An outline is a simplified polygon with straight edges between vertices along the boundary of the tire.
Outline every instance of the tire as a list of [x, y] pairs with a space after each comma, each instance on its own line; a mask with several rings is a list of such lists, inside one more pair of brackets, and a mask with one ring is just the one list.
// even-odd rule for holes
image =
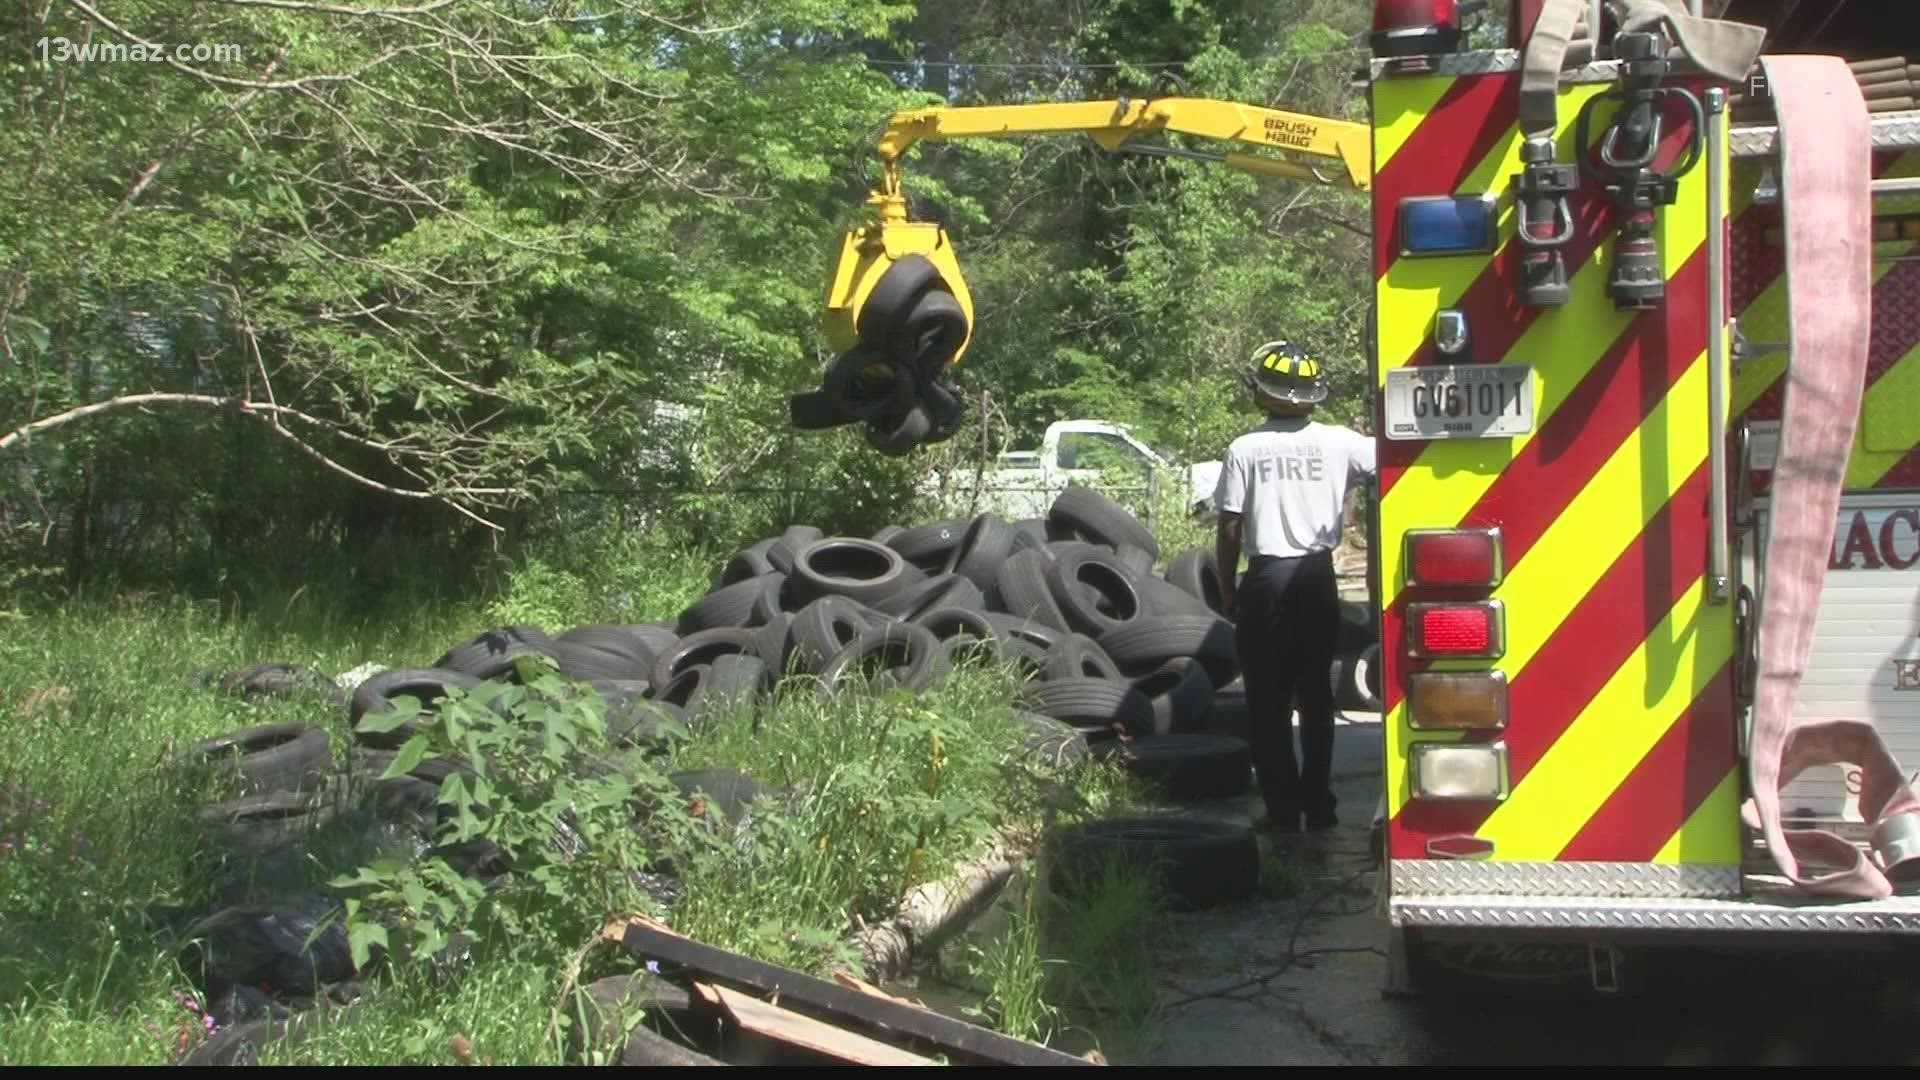
[[689, 813], [698, 818], [710, 818], [716, 813], [728, 822], [737, 823], [744, 817], [753, 803], [767, 796], [768, 792], [746, 772], [726, 769], [702, 769], [672, 773], [668, 778], [687, 802]]
[[1013, 723], [1029, 732], [1021, 747], [1023, 756], [1053, 767], [1084, 762], [1092, 759], [1091, 748], [1083, 735], [1071, 725], [1047, 716], [1032, 712], [1016, 711], [1011, 718]]
[[1335, 698], [1339, 707], [1371, 712], [1383, 711], [1380, 690], [1381, 651], [1378, 644], [1371, 644], [1356, 655], [1338, 658], [1335, 668]]
[[641, 671], [650, 671], [656, 657], [656, 650], [629, 628], [609, 625], [585, 625], [572, 629], [555, 640], [559, 643], [585, 646], [626, 659], [639, 666]]
[[1216, 694], [1210, 678], [1201, 664], [1191, 658], [1179, 657], [1167, 661], [1155, 672], [1134, 681], [1134, 685], [1152, 701], [1155, 715], [1154, 730], [1156, 735], [1180, 734], [1205, 734]]
[[940, 574], [915, 584], [910, 585], [872, 605], [875, 610], [910, 622], [925, 612], [938, 608], [955, 608], [985, 612], [987, 599], [979, 587], [969, 579], [956, 574]]
[[347, 695], [334, 681], [318, 670], [294, 663], [274, 662], [248, 666], [221, 679], [219, 684], [221, 691], [246, 697], [265, 696], [292, 698], [310, 694], [342, 706], [346, 705]]
[[904, 531], [902, 527], [897, 525], [885, 525], [878, 530], [869, 538], [875, 542], [889, 545], [892, 539]]
[[848, 537], [833, 537], [815, 541], [796, 551], [792, 585], [796, 602], [805, 604], [829, 595], [842, 596], [870, 606], [926, 578], [925, 573], [912, 566], [895, 550], [868, 540]]
[[1023, 684], [1044, 679], [1048, 652], [1029, 640], [1003, 637], [998, 646], [1003, 661], [1013, 667], [1015, 675]]
[[631, 634], [647, 648], [651, 656], [657, 658], [658, 654], [673, 646], [679, 638], [670, 625], [665, 623], [652, 623], [623, 626], [619, 628]]
[[298, 792], [317, 790], [325, 781], [333, 766], [328, 732], [313, 724], [287, 723], [250, 727], [190, 745], [180, 754], [183, 762], [208, 763], [238, 779], [241, 792], [252, 794], [277, 791]]
[[1136, 579], [1153, 578], [1154, 572], [1155, 556], [1140, 548], [1129, 544], [1118, 545], [1113, 558], [1130, 574]]
[[797, 660], [799, 669], [809, 674], [820, 675], [843, 648], [855, 641], [868, 626], [860, 606], [844, 597], [830, 596], [814, 601], [795, 616], [791, 629], [791, 653]]
[[1089, 678], [1117, 681], [1123, 678], [1118, 666], [1093, 639], [1083, 634], [1062, 635], [1044, 655], [1044, 677], [1051, 680], [1067, 678]]
[[333, 822], [339, 815], [339, 806], [331, 800], [317, 799], [311, 795], [280, 791], [203, 806], [195, 814], [195, 822], [201, 833], [201, 852], [216, 857], [230, 853], [266, 851], [301, 839]]
[[947, 366], [967, 338], [969, 327], [966, 312], [948, 288], [943, 283], [922, 292], [890, 337], [887, 348], [901, 363], [910, 365], [918, 385], [935, 386], [937, 377]]
[[1014, 522], [1010, 526], [1014, 532], [1016, 549], [1023, 547], [1045, 548], [1049, 541], [1045, 517], [1040, 517], [1020, 519]]
[[1114, 737], [1123, 732], [1129, 737], [1136, 738], [1151, 735], [1154, 710], [1149, 699], [1129, 683], [1114, 680], [1090, 678], [1064, 678], [1031, 683], [1022, 691], [1021, 700], [1026, 709], [1069, 723], [1093, 741]]
[[683, 638], [657, 658], [649, 680], [656, 687], [663, 687], [673, 682], [676, 676], [691, 667], [709, 665], [718, 657], [731, 654], [752, 652], [754, 644], [753, 630], [745, 628], [716, 628], [701, 631]]
[[1114, 555], [1095, 550], [1062, 551], [1044, 571], [1048, 586], [1070, 629], [1097, 637], [1120, 626], [1147, 616], [1148, 612], [1130, 574]]
[[[481, 685], [482, 680], [470, 674], [450, 669], [391, 669], [372, 676], [357, 688], [351, 700], [349, 715], [350, 726], [355, 742], [369, 747], [396, 750], [426, 725], [434, 722], [436, 703], [445, 699], [450, 689], [470, 694]], [[364, 732], [359, 730], [360, 723], [367, 715], [377, 715], [391, 710], [389, 703], [398, 698], [409, 696], [418, 699], [422, 707], [420, 712], [401, 726], [387, 732]]]
[[1258, 839], [1250, 827], [1182, 816], [1111, 819], [1067, 827], [1054, 835], [1049, 846], [1053, 857], [1049, 879], [1056, 891], [1070, 896], [1083, 893], [1078, 886], [1084, 881], [1097, 881], [1107, 859], [1115, 857], [1153, 870], [1163, 894], [1175, 910], [1191, 911], [1232, 904], [1253, 898], [1258, 893], [1260, 868]]
[[942, 281], [938, 268], [923, 255], [909, 254], [896, 260], [877, 280], [856, 320], [856, 333], [861, 341], [876, 348], [886, 348], [898, 330], [905, 325], [917, 301], [924, 292]]
[[1194, 598], [1204, 603], [1209, 610], [1219, 613], [1222, 603], [1222, 582], [1215, 553], [1201, 547], [1191, 547], [1177, 554], [1169, 564], [1164, 578], [1167, 582]]
[[1008, 663], [1009, 657], [1001, 642], [997, 638], [961, 633], [940, 639], [940, 649], [944, 665], [949, 672], [962, 668], [979, 667], [995, 667]]
[[1349, 654], [1356, 653], [1377, 642], [1379, 636], [1377, 622], [1370, 605], [1342, 599], [1339, 603], [1340, 618], [1335, 645], [1336, 654]]
[[1116, 549], [1125, 546], [1132, 546], [1147, 552], [1150, 563], [1159, 558], [1159, 546], [1152, 533], [1125, 508], [1110, 498], [1093, 489], [1071, 483], [1056, 499], [1048, 515], [1048, 536], [1053, 540], [1081, 539]]
[[1019, 619], [1038, 623], [1064, 634], [1072, 629], [1052, 591], [1048, 579], [1048, 559], [1029, 548], [1014, 554], [1002, 565], [996, 578], [994, 594], [988, 597], [989, 606]]
[[902, 412], [891, 412], [869, 421], [863, 433], [866, 442], [877, 451], [891, 457], [903, 456], [927, 441], [933, 430], [933, 419], [924, 404], [915, 403]]
[[1003, 641], [1022, 641], [1035, 647], [1042, 655], [1068, 632], [1048, 625], [1002, 612], [988, 611], [985, 616]]
[[[567, 1016], [577, 1022], [570, 1024], [567, 1033], [569, 1062], [576, 1065], [588, 1064], [586, 1053], [589, 1046], [604, 1056], [618, 1051], [618, 1062], [623, 1065], [672, 1064], [718, 1065], [717, 1061], [683, 1048], [650, 1029], [648, 1023], [664, 1017], [669, 1024], [690, 1022], [693, 1006], [689, 992], [664, 979], [645, 972], [605, 977], [581, 989], [578, 1002], [568, 1007]], [[622, 1049], [621, 1038], [628, 1040]]]
[[1181, 657], [1192, 657], [1203, 665], [1217, 690], [1233, 680], [1240, 672], [1234, 625], [1217, 616], [1155, 616], [1126, 623], [1098, 637], [1099, 643], [1130, 678], [1139, 678], [1151, 673], [1169, 660]]
[[790, 615], [802, 607], [796, 599], [791, 577], [778, 571], [757, 579], [763, 585], [752, 603], [750, 614], [744, 626], [753, 627], [764, 625], [782, 615]]
[[668, 683], [655, 683], [649, 694], [647, 701], [670, 704], [680, 709], [684, 721], [691, 724], [697, 716], [698, 697], [711, 669], [709, 664], [701, 663], [682, 668]]
[[1013, 551], [1015, 535], [1011, 527], [995, 514], [987, 513], [975, 518], [944, 568], [946, 572], [961, 575], [983, 590], [993, 587], [1000, 566]]
[[603, 681], [647, 680], [650, 676], [651, 666], [642, 666], [637, 660], [604, 652], [589, 646], [560, 641], [556, 641], [552, 647], [560, 674], [570, 679], [589, 682]]
[[768, 553], [777, 542], [777, 538], [765, 538], [734, 554], [724, 566], [715, 589], [735, 584], [775, 572], [776, 568], [769, 559]]
[[[688, 722], [689, 711], [680, 705], [663, 699], [643, 698], [610, 708], [606, 721], [609, 740], [617, 745], [649, 750], [664, 748], [671, 739], [682, 734]], [[708, 669], [698, 668], [682, 675], [693, 687], [692, 693], [697, 695]]]
[[935, 573], [952, 561], [971, 527], [971, 523], [965, 519], [950, 519], [906, 529], [895, 534], [884, 543], [909, 563], [930, 574]]
[[791, 673], [788, 666], [791, 655], [791, 629], [796, 618], [792, 614], [781, 612], [753, 630], [753, 651], [767, 666], [770, 679], [776, 683]]
[[1201, 600], [1160, 578], [1148, 576], [1135, 581], [1135, 587], [1141, 599], [1143, 608], [1148, 615], [1182, 615], [1219, 616], [1217, 612]]
[[823, 693], [835, 694], [849, 677], [863, 675], [878, 690], [901, 688], [917, 692], [925, 690], [948, 673], [940, 640], [924, 627], [912, 624], [895, 623], [883, 628], [870, 629], [841, 649], [822, 671]]
[[942, 641], [961, 635], [990, 640], [998, 640], [998, 634], [985, 612], [959, 607], [943, 606], [928, 610], [906, 621], [925, 628]]
[[1117, 760], [1127, 772], [1148, 781], [1174, 802], [1189, 802], [1232, 798], [1245, 794], [1251, 785], [1252, 771], [1250, 744], [1238, 738], [1205, 734], [1170, 734], [1124, 744], [1117, 742], [1100, 744], [1093, 752], [1103, 760]]
[[683, 637], [709, 629], [745, 627], [751, 625], [756, 601], [768, 590], [767, 575], [720, 587], [704, 595], [682, 611], [675, 627], [676, 632]]
[[483, 681], [504, 678], [513, 682], [519, 681], [515, 657], [531, 654], [552, 656], [553, 639], [536, 626], [509, 626], [491, 629], [450, 650], [429, 666], [435, 668], [461, 672]]
[[711, 707], [722, 710], [741, 709], [756, 709], [771, 686], [769, 668], [757, 655], [722, 655], [713, 661], [692, 705], [692, 710], [704, 713]]

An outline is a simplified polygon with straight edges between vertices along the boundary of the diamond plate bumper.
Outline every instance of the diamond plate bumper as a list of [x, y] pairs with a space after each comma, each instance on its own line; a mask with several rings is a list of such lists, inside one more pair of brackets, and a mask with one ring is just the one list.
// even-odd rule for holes
[[1390, 869], [1392, 891], [1403, 897], [1478, 895], [1544, 897], [1738, 897], [1742, 890], [1741, 868], [1736, 865], [1661, 864], [1577, 861], [1559, 862], [1491, 862], [1444, 860], [1393, 860]]
[[1920, 934], [1920, 897], [1902, 896], [1871, 902], [1813, 903], [1761, 899], [1512, 897], [1487, 894], [1449, 897], [1403, 896], [1389, 900], [1389, 921], [1393, 927], [1438, 931], [1494, 929], [1552, 933], [1578, 931], [1584, 937], [1600, 936], [1657, 940], [1791, 934], [1852, 935]]

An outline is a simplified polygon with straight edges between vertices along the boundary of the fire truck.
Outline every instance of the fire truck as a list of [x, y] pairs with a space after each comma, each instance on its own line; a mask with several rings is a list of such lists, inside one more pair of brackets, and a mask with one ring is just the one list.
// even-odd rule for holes
[[1118, 150], [1147, 130], [1182, 132], [1257, 146], [1216, 158], [1232, 168], [1364, 190], [1371, 204], [1375, 316], [1369, 343], [1379, 487], [1369, 531], [1382, 649], [1384, 772], [1379, 903], [1390, 936], [1389, 987], [1411, 991], [1447, 968], [1523, 976], [1545, 964], [1606, 992], [1624, 986], [1644, 949], [1689, 944], [1876, 944], [1920, 930], [1920, 800], [1907, 775], [1920, 756], [1920, 372], [1920, 74], [1888, 43], [1920, 42], [1913, 17], [1884, 4], [1779, 0], [1511, 0], [1502, 47], [1482, 47], [1453, 0], [1376, 0], [1363, 125], [1168, 95], [1137, 101], [927, 111], [897, 118], [881, 145], [889, 177], [874, 197], [880, 221], [848, 235], [828, 291], [827, 336], [842, 353], [818, 390], [793, 401], [799, 427], [865, 422], [873, 445], [894, 454], [952, 434], [960, 407], [940, 381], [971, 339], [971, 306], [944, 230], [907, 219], [894, 169], [915, 138], [1077, 129]]

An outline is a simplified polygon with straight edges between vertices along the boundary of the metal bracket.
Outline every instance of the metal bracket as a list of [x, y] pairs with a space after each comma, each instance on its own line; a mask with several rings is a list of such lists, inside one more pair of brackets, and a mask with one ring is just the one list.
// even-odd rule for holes
[[1619, 957], [1616, 949], [1610, 946], [1590, 945], [1589, 953], [1592, 987], [1596, 992], [1606, 994], [1616, 994], [1620, 988], [1618, 966]]

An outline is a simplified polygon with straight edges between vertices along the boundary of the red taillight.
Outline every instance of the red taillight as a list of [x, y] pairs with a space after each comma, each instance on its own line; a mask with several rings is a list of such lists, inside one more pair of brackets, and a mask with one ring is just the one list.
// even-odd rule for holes
[[1457, 51], [1461, 38], [1456, 0], [1375, 0], [1370, 45], [1375, 56], [1412, 56]]
[[1376, 0], [1373, 12], [1373, 31], [1377, 32], [1442, 26], [1458, 28], [1457, 0]]
[[1500, 583], [1503, 572], [1500, 535], [1497, 529], [1414, 530], [1407, 534], [1408, 558], [1408, 584], [1414, 586], [1494, 586]]
[[1502, 605], [1498, 600], [1477, 602], [1413, 604], [1409, 606], [1407, 620], [1409, 653], [1424, 658], [1497, 658], [1503, 654]]

